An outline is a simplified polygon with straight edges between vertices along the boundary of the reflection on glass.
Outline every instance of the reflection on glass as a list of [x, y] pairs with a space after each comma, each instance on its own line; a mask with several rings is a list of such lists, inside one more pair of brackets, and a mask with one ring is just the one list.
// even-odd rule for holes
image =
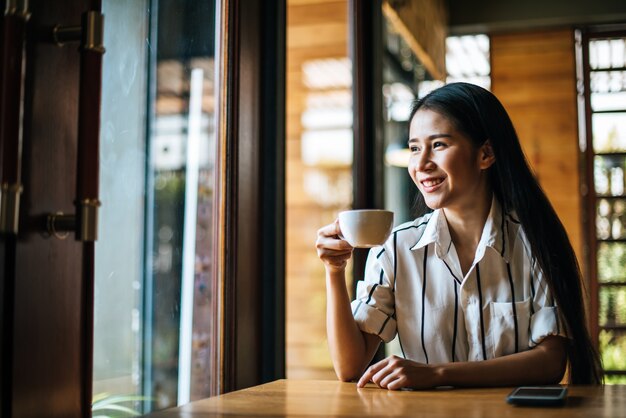
[[146, 392], [155, 400], [157, 410], [209, 396], [211, 374], [208, 368], [212, 345], [210, 339], [213, 318], [211, 286], [212, 258], [212, 214], [215, 147], [215, 100], [214, 65], [215, 37], [215, 1], [183, 5], [175, 0], [159, 0], [157, 41], [154, 56], [156, 89], [153, 98], [154, 118], [150, 135], [150, 166], [148, 174], [152, 188], [149, 192], [152, 204], [147, 210], [148, 226], [152, 240], [148, 242], [152, 268], [147, 270], [148, 282], [146, 293], [146, 343], [145, 378]]
[[599, 344], [604, 370], [622, 370], [626, 369], [626, 357], [622, 354], [626, 352], [626, 331], [608, 330], [601, 330], [599, 337]]
[[608, 113], [592, 114], [593, 143], [594, 151], [598, 153], [603, 152], [626, 152], [626, 113]]
[[144, 231], [146, 142], [145, 141], [147, 78], [146, 70], [147, 58], [145, 43], [148, 32], [148, 1], [109, 0], [102, 4], [105, 17], [104, 42], [107, 51], [103, 58], [100, 160], [100, 197], [103, 203], [100, 214], [99, 237], [95, 247], [95, 282], [93, 380], [93, 416], [111, 416], [123, 409], [142, 413], [142, 373], [143, 329], [141, 308], [143, 291]]
[[[94, 416], [119, 416], [123, 412], [136, 415], [208, 396], [211, 376], [208, 367], [212, 345], [210, 339], [213, 316], [211, 288], [213, 175], [215, 154], [214, 87], [215, 1], [181, 3], [174, 0], [159, 0], [158, 16], [150, 16], [152, 1], [110, 0], [104, 3], [106, 53], [104, 57], [101, 147], [101, 186], [102, 206], [99, 241], [96, 247], [96, 285], [94, 359]], [[148, 86], [154, 81], [154, 90]]]
[[618, 287], [601, 287], [599, 294], [599, 324], [602, 326], [626, 325], [626, 288]]
[[609, 283], [612, 282], [626, 282], [626, 243], [600, 243], [598, 246], [598, 254], [597, 258], [598, 262], [598, 278], [599, 282]]

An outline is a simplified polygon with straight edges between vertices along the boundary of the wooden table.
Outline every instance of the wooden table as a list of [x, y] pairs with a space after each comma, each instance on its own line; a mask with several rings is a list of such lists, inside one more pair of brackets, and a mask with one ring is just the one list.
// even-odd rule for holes
[[181, 407], [150, 414], [150, 418], [199, 417], [284, 417], [307, 416], [340, 417], [358, 416], [399, 417], [522, 417], [526, 418], [545, 417], [579, 417], [590, 418], [626, 416], [626, 386], [585, 387], [573, 386], [568, 388], [568, 400], [564, 406], [546, 408], [513, 406], [506, 403], [505, 398], [512, 388], [468, 389], [440, 389], [425, 391], [391, 391], [380, 389], [372, 385], [358, 390], [355, 384], [335, 381], [279, 380], [274, 382], [191, 403]]

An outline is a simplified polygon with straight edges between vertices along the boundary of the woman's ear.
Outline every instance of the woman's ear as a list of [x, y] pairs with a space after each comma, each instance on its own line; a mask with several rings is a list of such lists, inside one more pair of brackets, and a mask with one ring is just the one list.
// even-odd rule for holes
[[486, 140], [483, 144], [479, 150], [479, 163], [481, 169], [486, 169], [495, 163], [496, 159], [494, 154], [493, 149], [489, 140]]

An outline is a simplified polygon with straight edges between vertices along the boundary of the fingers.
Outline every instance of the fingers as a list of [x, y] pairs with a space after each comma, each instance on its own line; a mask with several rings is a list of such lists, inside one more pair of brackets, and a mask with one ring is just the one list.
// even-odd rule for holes
[[326, 225], [318, 230], [318, 237], [316, 243], [318, 257], [323, 261], [326, 266], [332, 270], [342, 270], [346, 268], [347, 262], [350, 258], [352, 254], [353, 248], [350, 244], [338, 236], [341, 232], [338, 221], [336, 219], [332, 224]]
[[371, 381], [375, 383], [373, 379], [375, 375], [386, 367], [389, 359], [385, 359], [378, 362], [369, 367], [361, 377], [357, 383], [357, 387], [361, 388]]
[[325, 226], [319, 229], [316, 244], [320, 257], [323, 255], [337, 256], [342, 255], [351, 254], [353, 247], [346, 241], [338, 237], [341, 231], [338, 225], [338, 220], [333, 223]]
[[373, 382], [379, 387], [391, 390], [398, 390], [406, 386], [408, 381], [406, 375], [406, 371], [403, 365], [403, 360], [395, 356], [391, 356], [369, 367], [363, 375], [357, 384], [357, 387], [362, 388], [369, 382]]
[[322, 236], [331, 237], [341, 234], [341, 231], [339, 225], [338, 220], [335, 220], [334, 222], [319, 229], [318, 232], [318, 236]]

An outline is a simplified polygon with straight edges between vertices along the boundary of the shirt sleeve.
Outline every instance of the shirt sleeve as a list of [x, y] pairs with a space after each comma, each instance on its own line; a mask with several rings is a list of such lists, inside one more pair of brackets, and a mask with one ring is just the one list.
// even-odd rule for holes
[[540, 343], [545, 338], [550, 335], [557, 335], [566, 337], [565, 329], [557, 306], [544, 274], [535, 261], [532, 270], [532, 289], [533, 294], [532, 301], [532, 312], [530, 320], [530, 337], [529, 346], [534, 347]]
[[370, 250], [366, 264], [364, 279], [357, 282], [356, 298], [352, 303], [352, 313], [359, 328], [366, 333], [377, 335], [385, 342], [390, 342], [396, 335], [395, 305], [395, 298], [393, 290], [392, 281], [387, 273], [391, 271], [388, 254], [390, 250], [386, 247], [375, 247]]

